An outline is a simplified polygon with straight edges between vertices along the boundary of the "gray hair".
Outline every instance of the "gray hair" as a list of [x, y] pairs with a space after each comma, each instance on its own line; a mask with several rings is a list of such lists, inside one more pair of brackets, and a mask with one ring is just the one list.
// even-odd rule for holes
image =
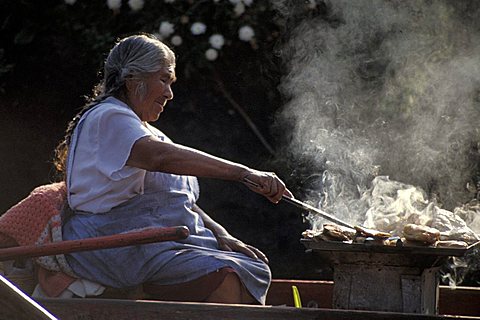
[[[104, 77], [98, 92], [100, 96], [118, 95], [124, 88], [126, 79], [129, 77], [142, 80], [150, 73], [157, 72], [163, 67], [175, 66], [175, 56], [172, 50], [154, 36], [146, 33], [141, 35], [135, 35], [124, 38], [117, 42], [110, 52], [104, 64]], [[145, 84], [141, 81], [136, 89], [135, 93], [142, 97], [146, 94], [146, 89]]]
[[143, 99], [147, 89], [144, 80], [148, 74], [159, 71], [162, 67], [175, 67], [175, 56], [172, 50], [154, 36], [147, 34], [128, 36], [120, 40], [116, 44], [111, 50], [104, 64], [104, 75], [103, 79], [94, 89], [93, 95], [86, 104], [69, 123], [64, 138], [59, 144], [55, 150], [55, 157], [53, 162], [59, 177], [65, 178], [66, 166], [66, 162], [71, 136], [82, 115], [88, 110], [109, 96], [118, 96], [125, 93], [125, 82], [128, 77], [141, 80], [136, 89], [135, 93]]

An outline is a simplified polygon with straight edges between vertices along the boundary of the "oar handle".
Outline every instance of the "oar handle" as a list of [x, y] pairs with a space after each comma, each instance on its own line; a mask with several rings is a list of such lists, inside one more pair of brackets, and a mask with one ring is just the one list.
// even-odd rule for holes
[[189, 231], [187, 227], [183, 226], [176, 226], [174, 227], [152, 228], [120, 234], [82, 239], [78, 240], [71, 240], [56, 242], [40, 245], [34, 245], [10, 247], [0, 249], [0, 261], [5, 261], [25, 257], [36, 257], [70, 253], [80, 251], [94, 250], [135, 245], [145, 244], [157, 242], [182, 240], [189, 236]]

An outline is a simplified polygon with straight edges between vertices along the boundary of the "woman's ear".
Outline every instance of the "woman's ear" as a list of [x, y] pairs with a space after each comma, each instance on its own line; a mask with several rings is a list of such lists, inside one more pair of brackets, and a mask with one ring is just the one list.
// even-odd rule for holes
[[138, 85], [138, 80], [133, 78], [129, 76], [125, 79], [125, 83], [126, 91], [127, 96], [132, 96], [130, 95], [135, 94], [136, 89]]

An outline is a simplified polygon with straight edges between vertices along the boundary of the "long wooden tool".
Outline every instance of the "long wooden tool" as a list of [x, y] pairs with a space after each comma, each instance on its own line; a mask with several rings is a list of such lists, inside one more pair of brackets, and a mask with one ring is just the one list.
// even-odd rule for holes
[[70, 240], [40, 245], [19, 246], [0, 249], [0, 261], [12, 260], [17, 258], [46, 256], [60, 254], [82, 251], [102, 249], [135, 245], [146, 244], [155, 242], [172, 241], [186, 239], [189, 235], [189, 231], [187, 227], [183, 226], [174, 226], [176, 227], [152, 228], [121, 234], [83, 239], [79, 240]]
[[[284, 195], [283, 194], [282, 200], [304, 210], [309, 211], [315, 213], [324, 218], [328, 220], [349, 228], [354, 229], [354, 226], [326, 212], [305, 203], [294, 198], [290, 198]], [[244, 182], [249, 185], [256, 188], [260, 188], [260, 185], [247, 178], [243, 178]]]
[[354, 226], [324, 211], [307, 204], [294, 198], [290, 198], [285, 196], [282, 196], [282, 200], [302, 209], [308, 211], [312, 212], [328, 220], [349, 228], [354, 229]]

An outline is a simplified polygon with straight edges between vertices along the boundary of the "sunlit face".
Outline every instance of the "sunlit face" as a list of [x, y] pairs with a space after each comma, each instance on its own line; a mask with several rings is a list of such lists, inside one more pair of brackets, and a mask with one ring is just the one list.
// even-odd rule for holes
[[139, 84], [138, 80], [131, 80], [138, 82], [129, 87], [133, 88], [128, 90], [128, 96], [131, 108], [139, 117], [143, 121], [152, 122], [157, 120], [163, 111], [166, 104], [169, 100], [173, 99], [173, 92], [171, 86], [176, 80], [174, 66], [166, 66], [168, 67], [163, 67], [158, 71], [151, 74], [143, 81], [146, 89], [145, 94], [143, 97], [135, 93], [134, 87]]

